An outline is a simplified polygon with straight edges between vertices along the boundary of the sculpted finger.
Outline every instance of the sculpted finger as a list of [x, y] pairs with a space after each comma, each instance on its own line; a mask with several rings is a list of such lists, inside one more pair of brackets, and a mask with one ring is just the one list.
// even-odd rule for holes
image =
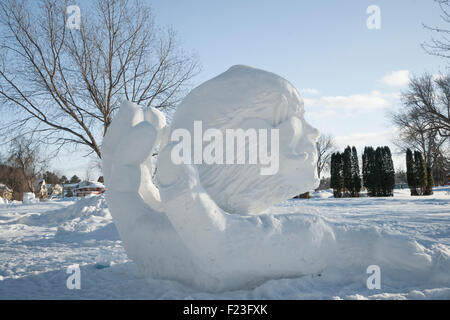
[[114, 150], [122, 138], [126, 137], [127, 134], [132, 127], [144, 120], [143, 112], [141, 108], [134, 103], [128, 101], [124, 101], [121, 105], [119, 110], [108, 129], [107, 133], [103, 139], [102, 148], [102, 152], [109, 154], [113, 154]]
[[141, 122], [129, 130], [126, 136], [123, 137], [117, 145], [116, 149], [113, 155], [114, 160], [121, 164], [128, 165], [139, 165], [150, 156], [155, 144], [157, 137], [157, 132], [151, 124], [147, 122]]
[[102, 154], [103, 170], [105, 181], [108, 181], [111, 173], [111, 167], [114, 160], [114, 155], [118, 146], [123, 139], [127, 139], [127, 136], [132, 127], [143, 120], [143, 116], [142, 109], [137, 105], [128, 101], [123, 101], [118, 112], [111, 123], [103, 140], [101, 148]]

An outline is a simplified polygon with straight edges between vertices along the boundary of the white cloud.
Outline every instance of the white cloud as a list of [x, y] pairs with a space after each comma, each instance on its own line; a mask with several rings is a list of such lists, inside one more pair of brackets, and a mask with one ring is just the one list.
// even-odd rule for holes
[[383, 83], [390, 86], [398, 87], [407, 85], [409, 82], [410, 76], [410, 72], [407, 70], [401, 70], [397, 71], [394, 71], [387, 74], [380, 80]]
[[316, 95], [320, 93], [319, 90], [310, 88], [305, 88], [300, 90], [300, 93], [306, 95]]
[[348, 135], [342, 136], [337, 136], [335, 139], [338, 146], [342, 149], [346, 147], [347, 145], [354, 146], [360, 150], [366, 146], [372, 146], [376, 147], [379, 146], [392, 145], [391, 141], [394, 136], [395, 130], [390, 130], [378, 131], [374, 132], [362, 133], [356, 133]]
[[320, 119], [329, 118], [333, 117], [337, 115], [336, 111], [331, 109], [324, 109], [326, 110], [318, 111], [308, 111], [306, 114], [307, 117], [311, 119], [320, 120]]
[[311, 106], [315, 106], [316, 105], [318, 100], [317, 99], [303, 98], [303, 100], [305, 107]]
[[377, 91], [372, 91], [371, 93], [365, 94], [354, 94], [346, 96], [324, 96], [317, 99], [304, 99], [305, 105], [307, 107], [323, 107], [328, 110], [342, 109], [354, 111], [367, 111], [381, 109], [385, 108], [390, 105], [387, 99], [386, 101], [385, 95]]
[[374, 109], [379, 109], [387, 107], [389, 104], [387, 100], [383, 97], [381, 93], [377, 91], [374, 91], [369, 94], [357, 94], [346, 96], [340, 96], [322, 97], [322, 101], [323, 101], [325, 105], [331, 108], [341, 108], [361, 110]]

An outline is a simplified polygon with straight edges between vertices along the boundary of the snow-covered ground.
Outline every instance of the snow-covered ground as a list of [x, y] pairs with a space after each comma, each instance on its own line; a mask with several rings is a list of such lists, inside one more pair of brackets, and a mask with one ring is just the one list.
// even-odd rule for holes
[[[335, 199], [327, 192], [314, 193], [311, 199], [293, 199], [273, 207], [267, 212], [287, 214], [297, 213], [321, 219], [333, 229], [338, 246], [328, 266], [322, 273], [290, 279], [269, 280], [255, 288], [214, 294], [203, 292], [177, 282], [158, 279], [143, 278], [138, 275], [134, 264], [127, 257], [103, 196], [70, 201], [53, 201], [25, 204], [18, 203], [0, 204], [0, 299], [7, 299], [245, 299], [427, 299], [450, 299], [450, 187], [436, 188], [434, 196], [424, 197], [409, 197], [409, 190], [396, 190], [394, 198], [361, 198]], [[381, 267], [381, 289], [369, 290], [366, 285], [366, 267], [372, 264], [372, 258]], [[81, 270], [81, 290], [70, 290], [66, 287], [67, 267], [79, 263]], [[95, 268], [100, 265], [111, 264], [106, 268]]]

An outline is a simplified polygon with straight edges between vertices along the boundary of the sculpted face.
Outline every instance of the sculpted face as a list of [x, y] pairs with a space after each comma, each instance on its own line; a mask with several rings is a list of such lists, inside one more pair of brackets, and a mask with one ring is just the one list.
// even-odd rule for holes
[[[246, 139], [245, 164], [196, 164], [202, 186], [220, 207], [230, 213], [248, 214], [260, 212], [274, 204], [315, 188], [318, 184], [315, 168], [317, 157], [315, 144], [319, 134], [317, 130], [310, 126], [304, 119], [304, 104], [296, 89], [286, 80], [272, 73], [250, 67], [237, 65], [232, 67], [227, 71], [195, 88], [181, 103], [173, 119], [169, 136], [177, 129], [185, 129], [195, 136], [194, 122], [201, 121], [203, 133], [209, 129], [219, 129], [226, 141], [227, 129], [246, 129], [266, 130], [269, 150], [277, 153], [279, 161], [273, 160], [271, 164], [274, 174], [262, 176], [260, 168], [269, 166], [259, 163], [249, 164], [249, 145]], [[279, 149], [270, 143], [271, 130], [278, 129], [279, 137]], [[226, 145], [223, 147], [223, 159], [226, 159]], [[203, 142], [203, 149], [207, 146], [208, 142]], [[190, 154], [194, 154], [194, 144]]]

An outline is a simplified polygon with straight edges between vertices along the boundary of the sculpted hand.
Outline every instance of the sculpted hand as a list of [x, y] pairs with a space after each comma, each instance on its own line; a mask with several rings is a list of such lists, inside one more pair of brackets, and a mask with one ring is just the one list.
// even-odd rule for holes
[[102, 150], [104, 178], [107, 189], [106, 196], [107, 203], [127, 252], [128, 256], [136, 262], [139, 271], [145, 274], [149, 274], [157, 277], [175, 279], [183, 281], [186, 277], [180, 277], [180, 269], [193, 270], [192, 263], [188, 252], [167, 218], [162, 212], [162, 207], [158, 190], [152, 183], [150, 159], [154, 149], [163, 138], [165, 127], [165, 116], [154, 108], [143, 111], [141, 107], [126, 101], [121, 106], [110, 127], [103, 141]]
[[168, 144], [160, 153], [158, 160], [158, 183], [165, 212], [173, 226], [193, 256], [196, 264], [212, 281], [206, 284], [209, 290], [221, 290], [235, 288], [244, 285], [254, 285], [270, 278], [290, 277], [318, 273], [326, 266], [326, 260], [334, 245], [334, 233], [319, 217], [303, 215], [273, 215], [245, 216], [227, 213], [220, 208], [203, 189], [195, 166], [183, 164], [175, 165], [171, 159], [171, 150], [174, 144]]

